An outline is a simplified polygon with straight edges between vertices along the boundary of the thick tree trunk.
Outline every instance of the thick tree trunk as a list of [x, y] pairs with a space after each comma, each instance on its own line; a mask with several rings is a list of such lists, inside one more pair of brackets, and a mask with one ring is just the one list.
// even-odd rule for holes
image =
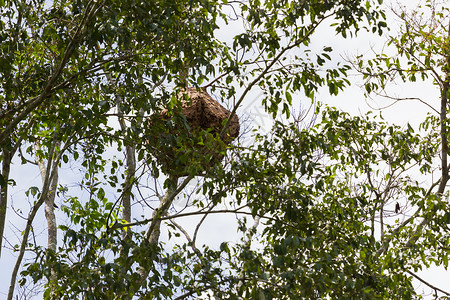
[[0, 191], [0, 257], [2, 249], [3, 241], [3, 237], [6, 218], [7, 203], [8, 197], [8, 183], [10, 170], [11, 156], [12, 156], [9, 150], [5, 147], [3, 147], [2, 152], [2, 171], [1, 175], [3, 180]]

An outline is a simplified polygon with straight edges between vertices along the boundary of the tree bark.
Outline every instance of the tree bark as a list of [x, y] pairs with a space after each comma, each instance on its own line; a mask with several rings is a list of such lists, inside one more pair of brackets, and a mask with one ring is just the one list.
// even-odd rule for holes
[[[11, 276], [10, 285], [7, 299], [12, 300], [14, 292], [17, 275], [25, 252], [25, 248], [28, 242], [29, 234], [31, 230], [33, 221], [37, 212], [41, 206], [44, 202], [49, 192], [50, 188], [50, 184], [53, 180], [53, 177], [55, 177], [57, 172], [57, 165], [61, 157], [61, 153], [65, 151], [61, 150], [57, 157], [54, 160], [50, 159], [47, 162], [46, 172], [44, 177], [43, 186], [41, 193], [41, 195], [33, 207], [29, 215], [25, 229], [23, 232], [22, 242], [21, 243], [18, 256]], [[56, 138], [56, 134], [55, 134], [51, 149], [49, 149], [49, 157], [53, 157], [53, 153], [55, 153], [57, 141]]]
[[[157, 245], [159, 242], [161, 221], [161, 217], [167, 214], [168, 210], [174, 199], [186, 186], [190, 182], [194, 175], [190, 175], [184, 179], [182, 183], [178, 186], [178, 177], [171, 178], [171, 182], [172, 181], [165, 194], [161, 199], [159, 207], [153, 212], [152, 221], [146, 234], [149, 245]], [[143, 267], [138, 268], [138, 273], [140, 276], [140, 287], [144, 284], [149, 274], [150, 270]]]
[[[52, 178], [50, 188], [47, 195], [44, 195], [45, 213], [46, 218], [48, 226], [48, 248], [56, 252], [57, 242], [57, 226], [55, 214], [54, 210], [55, 206], [54, 204], [56, 193], [57, 186], [58, 182], [58, 173], [57, 166], [54, 164], [56, 163], [51, 157], [48, 158], [49, 162], [52, 159], [55, 170], [55, 174]], [[36, 156], [36, 160], [38, 164], [40, 170], [43, 186], [45, 183], [45, 177], [47, 173], [47, 167], [44, 162], [42, 158]], [[38, 142], [36, 142], [35, 147], [36, 150], [40, 150], [40, 146]]]
[[178, 182], [178, 178], [176, 177], [171, 179], [171, 184], [168, 189], [165, 195], [161, 199], [159, 207], [153, 213], [153, 220], [151, 224], [147, 233], [148, 240], [150, 244], [155, 244], [155, 245], [159, 242], [160, 232], [161, 221], [160, 217], [165, 216], [174, 198], [175, 197], [169, 198], [175, 192]]
[[127, 173], [125, 183], [123, 201], [123, 219], [129, 223], [131, 222], [131, 205], [132, 189], [134, 181], [134, 178], [136, 171], [135, 145], [131, 146], [126, 146], [126, 151]]
[[[25, 251], [29, 236], [35, 216], [38, 211], [44, 202], [46, 197], [50, 191], [51, 185], [53, 178], [57, 176], [57, 168], [60, 161], [63, 153], [68, 149], [75, 134], [72, 134], [67, 140], [63, 148], [58, 151], [54, 159], [47, 160], [46, 172], [44, 178], [42, 191], [40, 196], [33, 207], [27, 219], [27, 223], [22, 235], [23, 236], [19, 250], [19, 252], [11, 277], [10, 281], [10, 285], [7, 299], [12, 300], [14, 292], [17, 276]], [[52, 157], [56, 150], [56, 145], [60, 143], [57, 139], [58, 138], [55, 131], [53, 139], [52, 146], [49, 150], [49, 154], [48, 157]]]
[[[44, 195], [44, 206], [45, 216], [47, 221], [48, 241], [48, 246], [47, 246], [50, 251], [56, 252], [57, 246], [57, 225], [55, 213], [55, 201], [56, 193], [58, 182], [58, 167], [57, 163], [54, 158], [48, 157], [47, 161], [49, 162], [52, 161], [52, 165], [54, 170], [53, 175], [51, 179], [50, 186], [48, 193]], [[43, 187], [46, 182], [47, 167], [44, 161], [40, 156], [36, 156], [36, 160], [40, 170], [42, 182]], [[50, 291], [51, 289], [50, 295], [54, 294], [53, 293], [53, 289], [54, 283], [56, 279], [56, 273], [53, 267], [51, 267], [51, 275], [49, 281]], [[40, 145], [38, 141], [35, 144], [36, 154], [40, 149]], [[60, 143], [56, 141], [57, 149]], [[56, 158], [56, 153], [54, 155]], [[51, 164], [46, 164], [49, 166]]]
[[8, 197], [8, 184], [10, 169], [11, 160], [12, 156], [10, 152], [5, 145], [2, 150], [2, 171], [1, 175], [3, 179], [3, 182], [1, 186], [0, 193], [0, 257], [1, 255], [2, 248], [3, 242], [3, 237], [6, 218], [7, 203]]
[[[131, 223], [131, 206], [132, 190], [134, 182], [135, 175], [136, 169], [135, 146], [133, 145], [131, 146], [126, 146], [126, 154], [127, 172], [125, 181], [124, 185], [122, 203], [123, 206], [122, 217], [127, 223]], [[122, 232], [122, 237], [126, 245], [131, 239], [131, 227], [124, 227], [124, 229]], [[123, 246], [120, 251], [120, 256], [125, 257], [129, 254], [125, 251], [128, 247]]]

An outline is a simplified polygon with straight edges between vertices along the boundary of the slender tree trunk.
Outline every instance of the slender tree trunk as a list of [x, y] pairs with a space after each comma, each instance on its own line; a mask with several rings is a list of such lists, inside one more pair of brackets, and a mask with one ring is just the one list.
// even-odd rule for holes
[[[129, 223], [131, 222], [131, 205], [132, 191], [136, 169], [136, 165], [135, 150], [136, 148], [134, 144], [126, 147], [126, 163], [127, 167], [126, 172], [127, 172], [125, 181], [124, 185], [122, 203], [123, 208], [122, 215], [123, 220]], [[118, 111], [119, 115], [121, 128], [125, 133], [126, 127], [121, 110], [118, 104]], [[131, 233], [129, 227], [123, 231], [123, 236], [124, 240], [129, 239]], [[126, 255], [121, 250], [122, 254], [120, 255]], [[121, 99], [118, 100], [121, 101]]]
[[128, 222], [131, 222], [131, 205], [132, 189], [134, 182], [134, 178], [136, 170], [135, 146], [126, 146], [126, 151], [127, 173], [125, 183], [123, 201], [123, 219]]
[[178, 178], [176, 177], [171, 179], [172, 182], [168, 189], [166, 193], [161, 199], [159, 207], [153, 213], [153, 220], [151, 224], [147, 233], [148, 240], [151, 245], [155, 245], [158, 244], [160, 235], [161, 220], [160, 217], [165, 216], [170, 206], [173, 199], [174, 198], [170, 199], [170, 195], [174, 193], [178, 183]]
[[[132, 191], [136, 169], [135, 146], [126, 146], [126, 154], [127, 172], [125, 181], [124, 185], [122, 203], [123, 206], [122, 217], [127, 223], [131, 223], [131, 205]], [[129, 243], [131, 239], [131, 234], [132, 232], [130, 227], [125, 227], [122, 233], [122, 235], [125, 245]], [[128, 256], [128, 252], [129, 251], [125, 250], [130, 248], [125, 246], [120, 249], [120, 257], [125, 258]], [[123, 261], [127, 261], [126, 259]]]
[[[151, 223], [148, 230], [146, 235], [149, 246], [156, 246], [159, 242], [161, 222], [160, 218], [166, 215], [174, 199], [186, 186], [191, 180], [194, 176], [190, 175], [184, 179], [182, 183], [178, 186], [178, 177], [171, 178], [171, 182], [165, 194], [161, 199], [160, 204], [157, 209], [154, 210]], [[150, 269], [142, 267], [138, 268], [138, 272], [141, 278], [140, 286], [144, 285], [150, 272]], [[154, 257], [150, 255], [150, 259], [154, 259]], [[140, 288], [138, 286], [137, 290]]]
[[[136, 170], [135, 146], [133, 143], [130, 146], [126, 146], [126, 153], [127, 173], [124, 185], [122, 203], [123, 206], [122, 217], [126, 222], [131, 222], [131, 205], [132, 189], [134, 182], [134, 178]], [[123, 101], [122, 96], [117, 96], [116, 100], [118, 119], [121, 129], [125, 134], [127, 127], [125, 123], [123, 113], [120, 106]], [[117, 80], [113, 79], [109, 73], [106, 73], [106, 76], [109, 82], [112, 86], [116, 86]], [[124, 239], [129, 237], [128, 227], [123, 233]], [[143, 117], [144, 113], [142, 110], [139, 112], [139, 116]]]
[[[54, 210], [55, 206], [54, 202], [55, 202], [56, 191], [58, 182], [58, 171], [56, 170], [55, 175], [53, 176], [48, 194], [44, 197], [45, 210], [45, 214], [48, 226], [48, 248], [56, 252], [57, 242], [57, 226], [55, 214]], [[40, 169], [41, 176], [43, 186], [45, 183], [45, 177], [47, 173], [47, 167], [44, 161], [39, 157], [37, 157], [36, 160]], [[35, 143], [35, 150], [40, 150], [40, 146], [39, 143]], [[54, 165], [56, 163], [53, 159], [53, 164], [56, 169], [58, 167]]]
[[[47, 194], [48, 195], [44, 195], [44, 204], [45, 216], [47, 221], [48, 239], [48, 250], [56, 252], [57, 246], [57, 224], [55, 214], [55, 201], [56, 193], [58, 182], [58, 167], [55, 158], [49, 157], [47, 161], [52, 161], [52, 165], [55, 171], [51, 180], [49, 190]], [[36, 160], [40, 170], [42, 182], [43, 187], [46, 182], [47, 167], [51, 164], [45, 164], [44, 160], [40, 157], [36, 155]], [[49, 281], [50, 291], [51, 289], [50, 295], [53, 295], [53, 287], [56, 280], [56, 273], [53, 267], [51, 267], [51, 275]], [[35, 144], [36, 153], [40, 149], [40, 145], [38, 141]], [[60, 143], [56, 141], [58, 149]], [[53, 156], [56, 157], [56, 152]]]
[[9, 150], [5, 146], [2, 150], [2, 171], [1, 175], [3, 180], [0, 191], [0, 257], [1, 255], [2, 248], [3, 242], [3, 237], [6, 218], [7, 203], [8, 197], [8, 184], [10, 169], [10, 165], [12, 156]]
[[[17, 276], [25, 251], [32, 225], [37, 212], [43, 203], [48, 195], [50, 190], [51, 182], [53, 182], [53, 178], [57, 175], [57, 166], [60, 160], [62, 154], [67, 148], [69, 142], [73, 136], [71, 136], [63, 149], [60, 151], [55, 159], [49, 159], [47, 162], [46, 171], [43, 182], [43, 186], [42, 190], [41, 195], [33, 207], [28, 217], [26, 226], [24, 230], [19, 252], [11, 277], [7, 300], [12, 300], [14, 292]], [[52, 146], [49, 150], [48, 158], [52, 158], [58, 143], [57, 136], [55, 132], [53, 141]]]
[[[445, 64], [443, 68], [445, 75], [441, 83], [441, 99], [440, 116], [440, 120], [441, 154], [441, 179], [438, 188], [437, 193], [438, 197], [442, 198], [447, 187], [447, 184], [450, 179], [449, 171], [448, 158], [449, 151], [448, 136], [448, 102], [450, 94], [450, 55], [448, 55]], [[425, 217], [421, 223], [419, 224], [418, 228], [407, 242], [406, 247], [412, 247], [416, 242], [418, 240], [423, 229], [426, 226], [430, 223], [432, 217]], [[447, 39], [450, 37], [450, 25], [449, 23]]]

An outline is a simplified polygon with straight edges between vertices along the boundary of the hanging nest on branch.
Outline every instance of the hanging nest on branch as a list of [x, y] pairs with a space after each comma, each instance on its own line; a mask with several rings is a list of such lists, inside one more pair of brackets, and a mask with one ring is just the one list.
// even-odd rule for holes
[[173, 110], [171, 115], [168, 110], [163, 110], [158, 114], [152, 115], [149, 122], [153, 133], [150, 137], [149, 144], [151, 151], [166, 174], [173, 176], [186, 176], [193, 172], [198, 176], [221, 161], [225, 155], [226, 148], [240, 133], [239, 119], [235, 113], [232, 117], [226, 129], [222, 134], [223, 126], [231, 113], [214, 99], [203, 89], [188, 88], [178, 95], [181, 105]]

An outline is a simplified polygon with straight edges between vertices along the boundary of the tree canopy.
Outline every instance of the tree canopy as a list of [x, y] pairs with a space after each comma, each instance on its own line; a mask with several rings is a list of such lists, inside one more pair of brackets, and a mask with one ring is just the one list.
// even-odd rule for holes
[[[141, 0], [6, 0], [0, 1], [0, 141], [1, 153], [0, 244], [1, 258], [14, 256], [7, 299], [37, 293], [47, 299], [187, 299], [199, 297], [225, 299], [408, 299], [420, 297], [412, 282], [417, 279], [431, 288], [437, 297], [450, 294], [417, 276], [418, 271], [433, 265], [448, 267], [450, 207], [448, 201], [448, 100], [450, 96], [450, 9], [433, 1], [414, 12], [395, 10], [403, 24], [399, 35], [388, 38], [388, 45], [395, 53], [378, 53], [370, 58], [360, 56], [350, 63], [340, 61], [327, 40], [320, 41], [320, 50], [310, 44], [323, 27], [343, 41], [359, 34], [382, 35], [388, 27], [382, 1], [336, 0], [281, 1]], [[349, 70], [360, 72], [367, 96], [378, 94], [396, 101], [409, 100], [388, 94], [388, 84], [394, 80], [409, 82], [431, 78], [440, 92], [439, 101], [419, 99], [433, 111], [418, 127], [393, 125], [373, 113], [357, 117], [320, 103], [319, 91], [335, 96], [351, 84]], [[210, 232], [220, 244], [200, 240], [199, 234], [208, 230], [203, 223], [220, 215], [231, 215], [230, 228], [237, 228], [235, 241]], [[268, 134], [245, 119], [244, 107], [258, 91], [260, 104], [273, 120]], [[313, 121], [308, 125], [294, 105], [312, 106]], [[45, 240], [38, 234], [40, 209], [45, 210]], [[23, 182], [20, 174], [38, 172], [42, 181]], [[24, 219], [22, 227], [6, 222], [14, 213]], [[197, 118], [217, 118], [207, 123], [186, 113], [196, 105]]]

